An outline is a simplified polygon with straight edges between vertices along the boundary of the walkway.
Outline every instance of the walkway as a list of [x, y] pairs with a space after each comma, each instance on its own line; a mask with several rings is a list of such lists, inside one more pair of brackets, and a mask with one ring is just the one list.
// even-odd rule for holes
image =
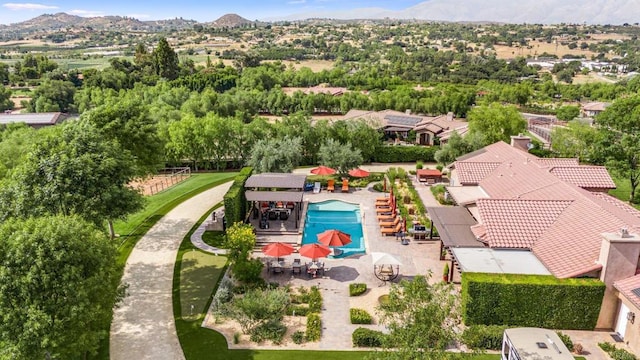
[[233, 182], [228, 182], [195, 196], [176, 207], [156, 223], [145, 236], [141, 238], [128, 258], [123, 277], [121, 282], [128, 285], [127, 295], [114, 313], [110, 336], [110, 358], [115, 360], [142, 359], [160, 359], [175, 360], [184, 359], [184, 355], [180, 346], [176, 332], [173, 314], [172, 299], [172, 288], [174, 265], [180, 243], [199, 218], [214, 205], [222, 201], [224, 195]]

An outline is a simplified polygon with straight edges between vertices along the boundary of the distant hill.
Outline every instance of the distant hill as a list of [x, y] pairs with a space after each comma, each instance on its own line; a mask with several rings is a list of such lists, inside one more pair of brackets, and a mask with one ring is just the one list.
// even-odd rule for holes
[[240, 16], [236, 14], [225, 14], [216, 20], [212, 22], [205, 24], [212, 27], [220, 28], [225, 27], [231, 28], [238, 27], [253, 24], [253, 22]]

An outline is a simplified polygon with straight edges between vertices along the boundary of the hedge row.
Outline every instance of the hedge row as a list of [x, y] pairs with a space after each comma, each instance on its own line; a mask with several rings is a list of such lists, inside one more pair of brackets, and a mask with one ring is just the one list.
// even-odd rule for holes
[[373, 162], [389, 163], [398, 162], [417, 162], [415, 161], [433, 162], [435, 153], [438, 149], [438, 147], [412, 146], [382, 146], [374, 156]]
[[552, 276], [473, 273], [462, 273], [462, 309], [464, 322], [468, 325], [507, 325], [511, 326], [590, 330], [595, 328], [605, 288], [604, 284], [597, 279], [558, 279]]
[[472, 349], [489, 350], [499, 350], [502, 348], [503, 336], [504, 330], [508, 328], [508, 326], [489, 325], [490, 326], [480, 325], [472, 325], [464, 330], [462, 337], [462, 342]]
[[352, 342], [355, 347], [382, 347], [386, 335], [382, 332], [360, 327], [355, 330], [352, 334]]
[[371, 316], [366, 310], [357, 308], [351, 308], [350, 311], [350, 316], [351, 324], [371, 324], [372, 322], [372, 318]]
[[247, 204], [245, 193], [244, 185], [246, 181], [251, 175], [253, 171], [251, 167], [245, 167], [240, 171], [239, 175], [235, 177], [233, 184], [224, 196], [225, 218], [228, 227], [237, 222], [243, 222], [247, 213], [246, 202]]
[[349, 295], [353, 297], [353, 296], [357, 296], [361, 295], [366, 292], [367, 288], [367, 284], [363, 283], [351, 283], [349, 286]]
[[319, 313], [309, 313], [307, 316], [307, 321], [305, 337], [306, 337], [307, 341], [319, 341], [321, 336], [322, 323]]

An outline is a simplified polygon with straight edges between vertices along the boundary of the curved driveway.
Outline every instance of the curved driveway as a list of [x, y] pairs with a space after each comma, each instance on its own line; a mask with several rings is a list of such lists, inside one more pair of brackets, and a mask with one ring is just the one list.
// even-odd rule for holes
[[179, 343], [174, 322], [172, 303], [172, 286], [174, 266], [180, 243], [199, 218], [212, 207], [223, 200], [223, 196], [231, 185], [231, 181], [206, 191], [180, 204], [157, 222], [137, 244], [128, 258], [121, 283], [128, 284], [127, 295], [115, 311], [110, 333], [110, 356], [112, 360], [147, 359], [162, 360], [160, 359], [175, 360], [185, 359]]

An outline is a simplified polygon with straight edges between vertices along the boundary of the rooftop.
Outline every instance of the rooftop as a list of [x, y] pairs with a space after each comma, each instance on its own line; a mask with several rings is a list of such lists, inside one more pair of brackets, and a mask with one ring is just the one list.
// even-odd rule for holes
[[14, 114], [0, 114], [0, 124], [20, 123], [21, 122], [25, 123], [31, 126], [35, 125], [39, 126], [48, 125], [55, 125], [64, 118], [63, 114], [59, 112], [52, 112], [48, 113], [36, 113]]
[[255, 174], [249, 177], [245, 184], [245, 188], [270, 188], [293, 189], [303, 189], [306, 181], [306, 175], [301, 174], [283, 173], [264, 173], [260, 174]]
[[574, 360], [573, 356], [558, 336], [554, 330], [543, 329], [539, 328], [514, 328], [505, 330], [505, 334], [511, 342], [512, 346], [516, 349], [521, 360], [536, 360], [540, 359], [551, 360]]
[[542, 263], [530, 251], [522, 250], [501, 250], [486, 248], [452, 248], [451, 252], [460, 265], [462, 272], [479, 272], [486, 273], [517, 274], [551, 275]]
[[632, 303], [637, 307], [640, 308], [640, 274], [632, 277], [614, 282], [614, 287], [624, 296]]

